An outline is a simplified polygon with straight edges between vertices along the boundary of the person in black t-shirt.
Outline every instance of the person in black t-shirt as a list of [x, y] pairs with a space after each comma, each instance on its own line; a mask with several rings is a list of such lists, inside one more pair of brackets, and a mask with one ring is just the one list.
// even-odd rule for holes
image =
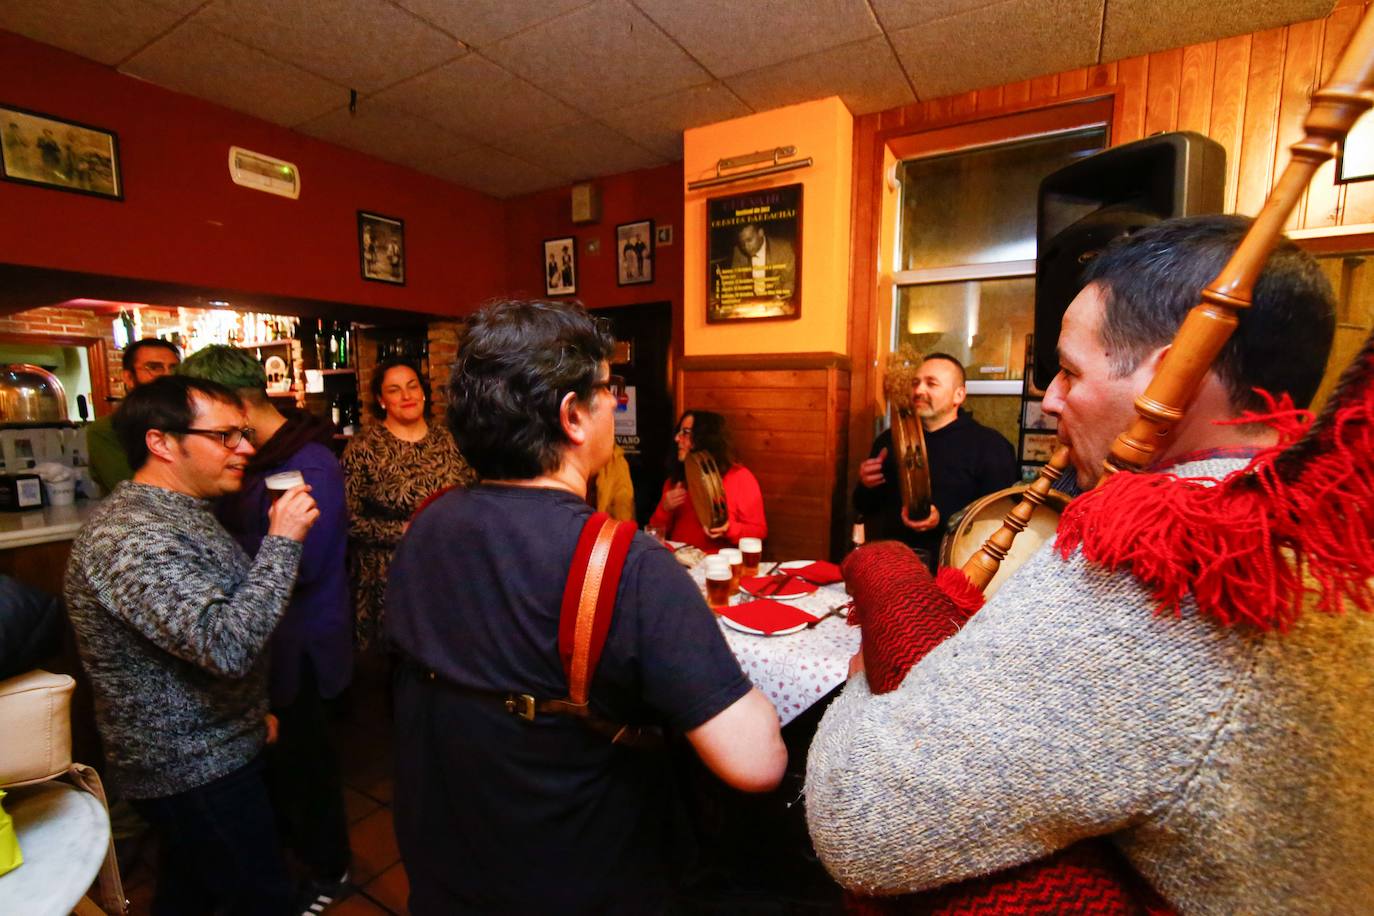
[[[414, 518], [394, 557], [387, 598], [386, 633], [403, 658], [396, 680], [395, 828], [410, 884], [409, 910], [417, 916], [474, 912], [587, 914], [660, 912], [673, 887], [677, 857], [671, 828], [675, 798], [665, 753], [617, 745], [576, 718], [540, 713], [528, 721], [510, 712], [500, 697], [511, 692], [551, 700], [568, 695], [558, 647], [561, 599], [578, 537], [592, 511], [585, 501], [587, 479], [612, 457], [615, 398], [607, 361], [613, 341], [579, 305], [538, 301], [489, 304], [468, 325], [450, 381], [448, 422], [459, 447], [483, 480], [479, 486], [442, 495]], [[737, 790], [768, 791], [779, 783], [787, 760], [774, 707], [745, 677], [694, 583], [661, 544], [636, 532], [619, 582], [614, 614], [590, 690], [590, 707], [602, 719], [631, 724], [658, 724], [682, 733], [708, 768]]]
[[853, 498], [855, 510], [864, 516], [867, 540], [894, 539], [911, 545], [933, 571], [949, 517], [983, 495], [1011, 486], [1020, 479], [1015, 452], [1010, 443], [996, 431], [979, 424], [959, 408], [966, 396], [963, 364], [948, 354], [934, 353], [925, 357], [913, 382], [913, 403], [923, 426], [934, 503], [927, 519], [911, 520], [902, 505], [890, 430], [885, 430], [874, 441], [869, 458], [862, 463]]

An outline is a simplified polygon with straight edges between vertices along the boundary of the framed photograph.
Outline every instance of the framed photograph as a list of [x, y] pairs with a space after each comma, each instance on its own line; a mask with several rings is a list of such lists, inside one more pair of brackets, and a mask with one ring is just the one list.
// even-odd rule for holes
[[780, 187], [707, 200], [707, 323], [747, 320], [800, 318], [802, 295], [801, 234], [802, 184]]
[[661, 225], [656, 228], [656, 244], [661, 247], [673, 245], [673, 227], [670, 225]]
[[1052, 431], [1057, 430], [1057, 418], [1044, 412], [1042, 402], [1038, 400], [1027, 400], [1024, 405], [1022, 424], [1024, 430], [1045, 430]]
[[111, 131], [9, 106], [0, 106], [0, 177], [11, 181], [119, 200], [123, 199], [117, 136]]
[[362, 279], [367, 280], [402, 285], [406, 283], [404, 236], [404, 223], [400, 219], [358, 210], [359, 249]]
[[574, 295], [577, 289], [577, 241], [575, 237], [563, 237], [543, 241], [544, 270], [546, 285], [546, 296]]
[[637, 221], [616, 226], [617, 286], [623, 286], [652, 283], [654, 278], [654, 261], [655, 233], [653, 220]]
[[1034, 433], [1024, 433], [1022, 441], [1021, 454], [1021, 462], [1047, 462], [1053, 454], [1058, 445], [1057, 436], [1052, 432]]

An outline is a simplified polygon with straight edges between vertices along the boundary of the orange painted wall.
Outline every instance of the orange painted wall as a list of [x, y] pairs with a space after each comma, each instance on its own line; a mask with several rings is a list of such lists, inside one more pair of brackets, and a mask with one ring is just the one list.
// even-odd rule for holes
[[[0, 30], [0, 102], [98, 126], [118, 134], [125, 200], [115, 201], [0, 181], [0, 260], [26, 265], [444, 314], [464, 314], [501, 290], [505, 281], [504, 208], [499, 200], [121, 74], [91, 61]], [[405, 222], [407, 284], [403, 287], [361, 280], [356, 213], [360, 208], [400, 218]], [[228, 174], [228, 149], [234, 144], [296, 163], [301, 173], [301, 197], [295, 201], [233, 185]]]
[[[836, 97], [770, 111], [686, 131], [684, 135], [684, 216], [683, 220], [684, 294], [683, 346], [685, 356], [767, 353], [848, 352], [850, 226], [853, 150], [853, 117]], [[713, 197], [797, 183], [803, 183], [802, 245], [802, 303], [800, 319], [749, 321], [711, 325], [706, 323], [706, 199]], [[814, 165], [801, 170], [719, 188], [687, 192], [685, 183], [714, 175], [718, 159], [794, 144], [799, 157], [813, 157]]]

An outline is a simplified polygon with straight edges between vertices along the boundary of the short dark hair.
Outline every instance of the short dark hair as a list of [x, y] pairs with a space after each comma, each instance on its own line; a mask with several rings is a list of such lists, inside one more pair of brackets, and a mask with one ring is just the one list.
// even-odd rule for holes
[[560, 404], [569, 391], [584, 403], [591, 400], [602, 362], [609, 360], [614, 345], [611, 334], [578, 303], [541, 300], [501, 300], [488, 303], [469, 320], [459, 347], [448, 390], [447, 422], [461, 452], [483, 479], [529, 479], [559, 468], [566, 439], [560, 422]]
[[385, 417], [386, 413], [381, 404], [381, 391], [386, 373], [394, 368], [401, 367], [411, 370], [419, 380], [424, 397], [424, 415], [428, 417], [431, 400], [428, 382], [416, 364], [407, 359], [395, 357], [389, 357], [378, 362], [374, 369], [370, 385], [373, 401], [369, 408], [376, 417]]
[[[728, 431], [725, 416], [713, 411], [692, 409], [684, 411], [677, 424], [677, 429], [681, 428], [682, 422], [689, 417], [693, 417], [692, 451], [707, 451], [715, 460], [722, 475], [734, 462], [733, 445]], [[669, 454], [669, 477], [674, 482], [682, 482], [685, 478], [685, 469], [674, 448]]]
[[210, 380], [180, 375], [168, 375], [136, 388], [126, 396], [112, 417], [112, 425], [132, 469], [136, 471], [146, 463], [148, 456], [146, 437], [147, 431], [186, 429], [194, 424], [196, 412], [194, 396], [197, 392], [206, 398], [241, 407], [242, 402], [233, 390]]
[[[1119, 376], [1133, 371], [1150, 351], [1171, 341], [1190, 309], [1198, 304], [1201, 290], [1220, 273], [1252, 223], [1248, 217], [1229, 215], [1179, 218], [1161, 222], [1112, 243], [1086, 267], [1085, 285], [1098, 283], [1106, 305], [1100, 331], [1102, 342], [1112, 356], [1112, 369]], [[1309, 404], [1320, 384], [1335, 332], [1335, 304], [1330, 285], [1315, 259], [1284, 238], [1269, 257], [1254, 290], [1253, 304], [1240, 315], [1240, 323], [1212, 367], [1226, 387], [1234, 411], [1263, 410], [1264, 402], [1253, 390], [1257, 388], [1277, 395], [1286, 391], [1300, 408]]]
[[954, 365], [958, 372], [960, 386], [966, 385], [966, 371], [962, 362], [955, 357], [947, 353], [941, 352], [935, 352], [924, 355], [922, 362], [933, 360], [938, 360], [945, 361]]
[[140, 350], [151, 347], [160, 347], [171, 351], [180, 362], [181, 353], [178, 347], [171, 342], [158, 338], [143, 338], [128, 345], [123, 352], [122, 359], [122, 370], [132, 373], [134, 372], [135, 359], [136, 355]]

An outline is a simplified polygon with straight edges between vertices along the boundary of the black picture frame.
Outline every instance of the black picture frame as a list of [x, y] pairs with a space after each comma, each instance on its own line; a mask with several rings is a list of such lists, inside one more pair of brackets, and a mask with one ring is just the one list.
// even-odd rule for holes
[[121, 201], [124, 197], [117, 135], [108, 129], [0, 103], [0, 177], [7, 181]]
[[360, 269], [362, 280], [404, 286], [406, 282], [404, 223], [402, 219], [372, 212], [359, 210], [357, 214]]
[[543, 240], [543, 248], [542, 271], [544, 275], [546, 288], [545, 293], [548, 297], [574, 295], [577, 291], [577, 237], [559, 237]]
[[[707, 310], [707, 323], [767, 320], [793, 320], [801, 318], [803, 278], [802, 249], [802, 218], [803, 186], [799, 183], [706, 199], [707, 264], [706, 269]], [[755, 256], [765, 258], [762, 264], [752, 263]]]
[[615, 246], [617, 286], [627, 286], [653, 283], [655, 270], [655, 229], [653, 220], [641, 220], [617, 225]]

